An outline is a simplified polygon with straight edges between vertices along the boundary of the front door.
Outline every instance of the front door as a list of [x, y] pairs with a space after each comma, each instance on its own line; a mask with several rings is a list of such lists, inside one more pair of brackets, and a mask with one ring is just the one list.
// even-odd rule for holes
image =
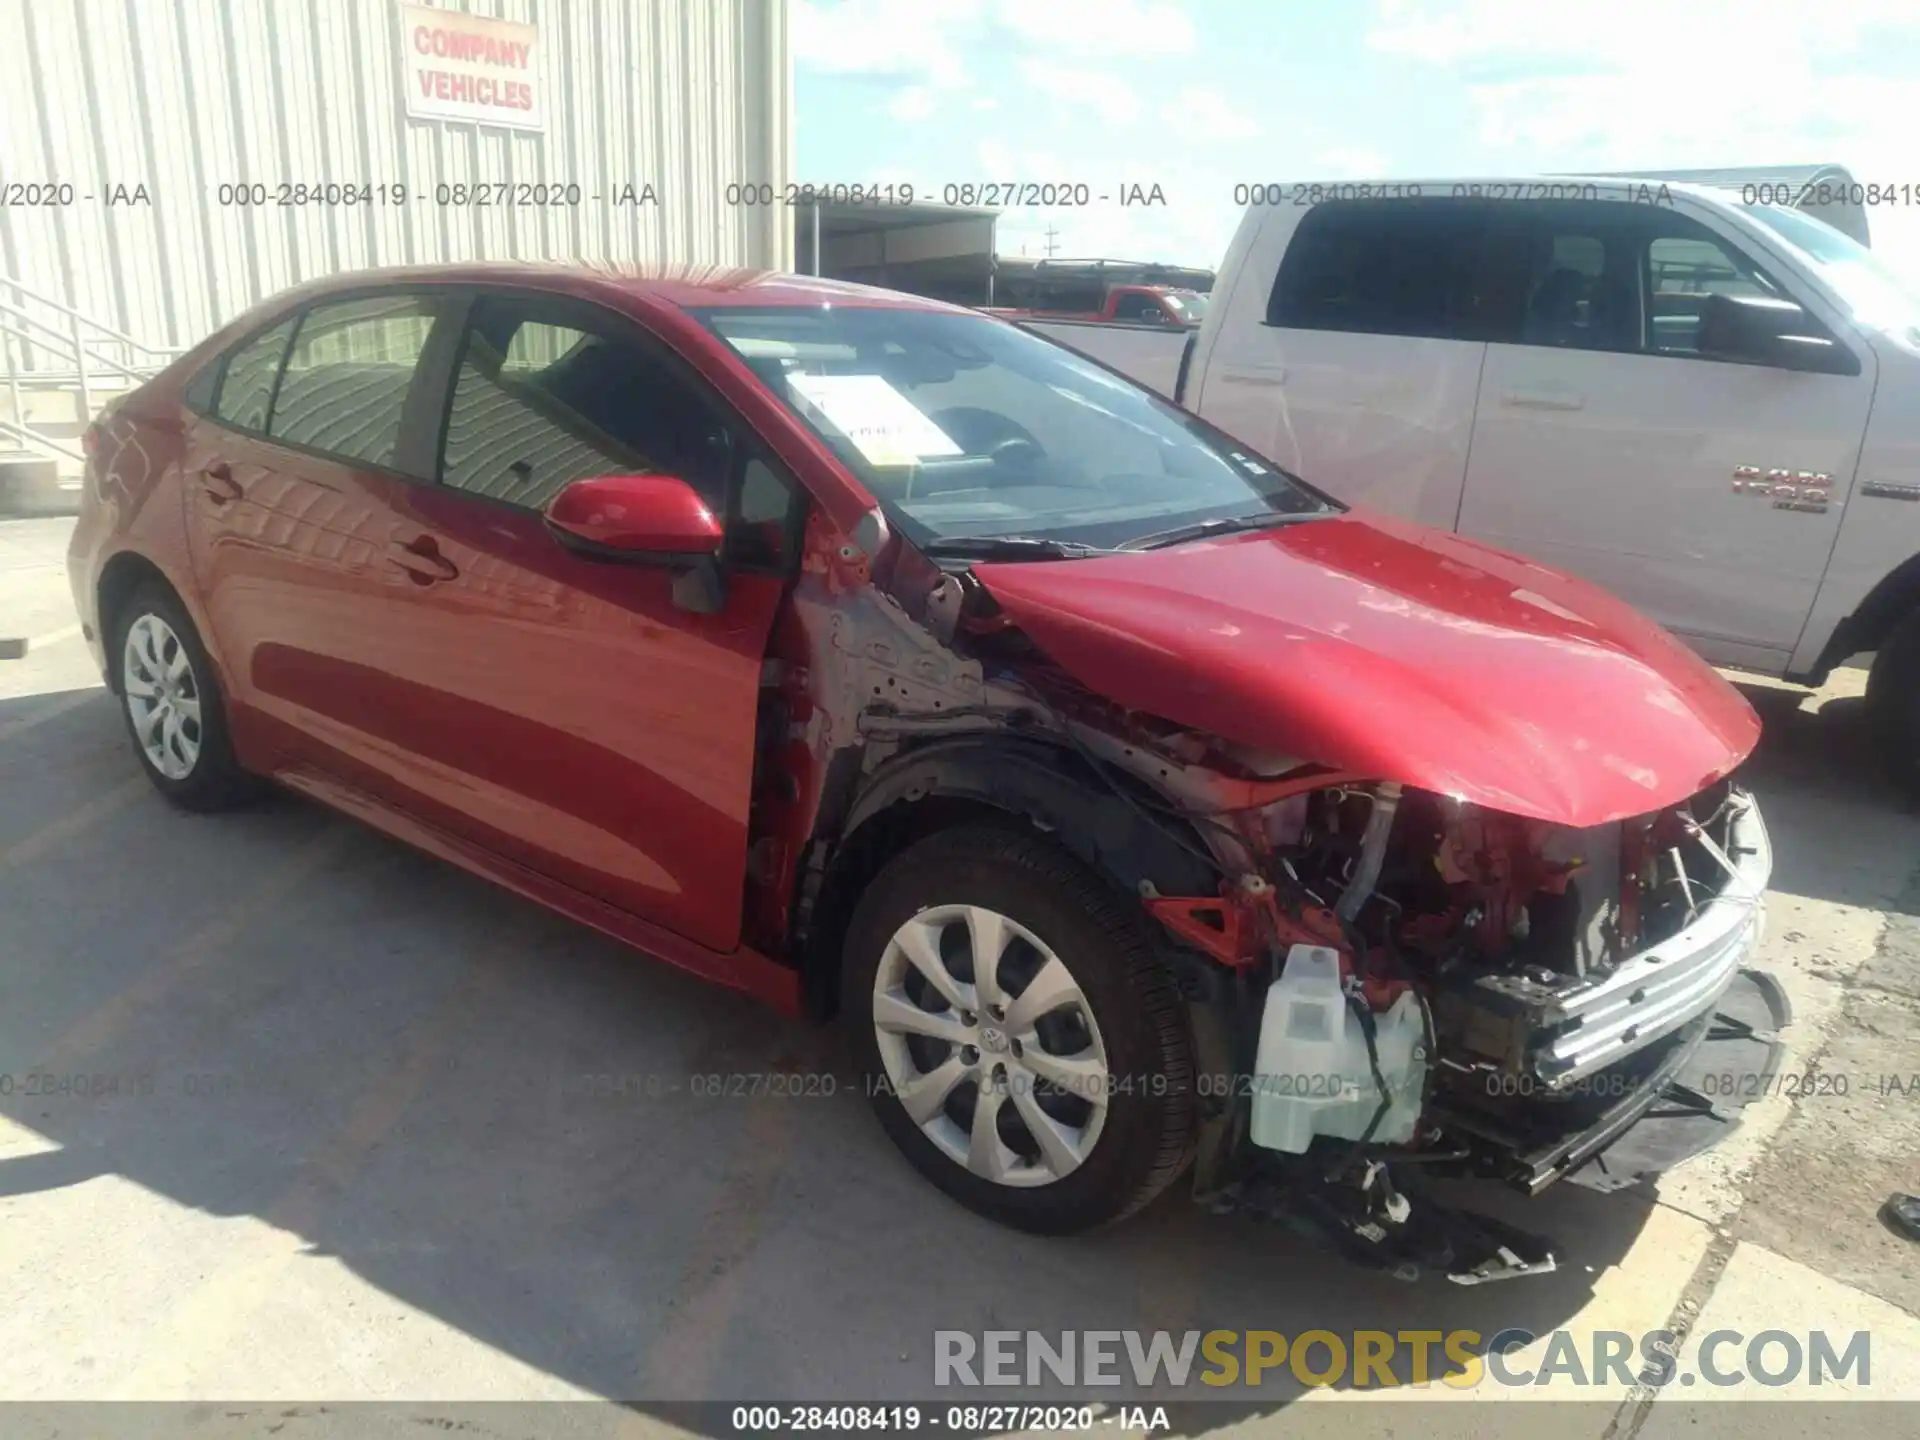
[[[798, 496], [725, 409], [673, 357], [620, 317], [575, 302], [501, 294], [476, 301], [453, 371], [438, 484], [404, 487], [388, 544], [418, 561], [384, 616], [377, 660], [388, 692], [405, 698], [393, 723], [409, 807], [496, 853], [718, 951], [738, 944], [759, 694], [767, 640], [785, 590]], [[661, 565], [585, 558], [559, 545], [540, 512], [572, 479], [641, 471], [681, 476], [731, 519], [725, 600], [715, 613], [693, 613], [675, 602], [676, 572]]]
[[[1874, 359], [1868, 348], [1842, 337], [1861, 362], [1857, 375], [1818, 374], [1703, 358], [1695, 345], [1706, 295], [1786, 296], [1820, 313], [1811, 296], [1793, 293], [1717, 226], [1664, 205], [1584, 201], [1513, 207], [1527, 259], [1528, 291], [1519, 334], [1487, 347], [1458, 530], [1600, 583], [1686, 638], [1711, 659], [1766, 668], [1784, 666], [1812, 606], [1847, 502], [1874, 388]], [[1806, 503], [1777, 504], [1767, 473], [1779, 470], [1810, 486]]]

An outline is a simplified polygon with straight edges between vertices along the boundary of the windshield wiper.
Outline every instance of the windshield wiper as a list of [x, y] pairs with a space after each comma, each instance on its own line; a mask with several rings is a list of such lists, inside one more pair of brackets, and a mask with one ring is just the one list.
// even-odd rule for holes
[[1034, 536], [1006, 535], [944, 537], [928, 541], [919, 547], [929, 558], [947, 558], [1009, 561], [1083, 558], [1118, 553], [1113, 550], [1081, 543]]
[[1316, 518], [1328, 512], [1267, 512], [1257, 515], [1215, 518], [1140, 537], [1125, 543], [1121, 548], [1125, 550], [1140, 550], [1158, 548], [1194, 539], [1239, 532], [1267, 529]]

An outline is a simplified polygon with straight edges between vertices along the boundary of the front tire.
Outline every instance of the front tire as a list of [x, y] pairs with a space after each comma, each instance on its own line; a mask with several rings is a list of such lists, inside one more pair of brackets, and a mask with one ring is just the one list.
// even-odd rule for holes
[[1119, 1220], [1141, 1208], [1178, 1176], [1190, 1158], [1195, 1124], [1192, 1043], [1182, 1000], [1153, 946], [1149, 924], [1129, 899], [1059, 847], [1008, 828], [970, 825], [925, 838], [892, 861], [868, 887], [851, 918], [844, 964], [842, 1010], [867, 1092], [882, 1125], [907, 1158], [940, 1189], [982, 1215], [1016, 1228], [1044, 1234], [1072, 1234]]
[[116, 687], [135, 754], [152, 784], [171, 802], [190, 811], [209, 812], [233, 808], [257, 797], [261, 783], [239, 767], [232, 750], [222, 699], [212, 666], [191, 620], [177, 597], [162, 585], [148, 584], [135, 591], [115, 613], [108, 654], [116, 669]]

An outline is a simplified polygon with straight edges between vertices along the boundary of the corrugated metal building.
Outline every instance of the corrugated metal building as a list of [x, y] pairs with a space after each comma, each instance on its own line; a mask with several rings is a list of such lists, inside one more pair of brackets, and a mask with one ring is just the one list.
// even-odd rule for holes
[[[726, 204], [729, 182], [785, 185], [791, 176], [790, 61], [787, 0], [440, 0], [437, 9], [371, 0], [0, 0], [0, 263], [0, 279], [31, 288], [31, 296], [0, 283], [0, 301], [70, 331], [54, 300], [149, 347], [183, 348], [254, 301], [308, 277], [373, 266], [484, 257], [791, 267], [792, 235], [785, 207]], [[88, 336], [109, 354], [132, 353], [104, 330]]]

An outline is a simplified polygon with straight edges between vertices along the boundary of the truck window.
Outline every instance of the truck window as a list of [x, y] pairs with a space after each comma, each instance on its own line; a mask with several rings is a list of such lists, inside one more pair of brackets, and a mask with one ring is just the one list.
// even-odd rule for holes
[[1676, 217], [1648, 240], [1646, 248], [1647, 282], [1647, 349], [1654, 354], [1697, 354], [1697, 340], [1706, 299], [1715, 294], [1742, 297], [1761, 297], [1780, 293], [1745, 258], [1731, 251], [1709, 232]]
[[1266, 323], [1277, 327], [1435, 338], [1479, 339], [1475, 293], [1479, 243], [1486, 212], [1484, 202], [1447, 198], [1335, 201], [1315, 206], [1304, 215], [1288, 246], [1269, 297]]
[[1610, 351], [1637, 350], [1640, 330], [1638, 264], [1634, 232], [1621, 225], [1612, 207], [1583, 205], [1563, 211], [1551, 206], [1538, 208], [1531, 240], [1521, 344]]
[[1126, 292], [1116, 298], [1114, 316], [1115, 320], [1154, 323], [1163, 321], [1164, 315], [1156, 296], [1139, 292]]

